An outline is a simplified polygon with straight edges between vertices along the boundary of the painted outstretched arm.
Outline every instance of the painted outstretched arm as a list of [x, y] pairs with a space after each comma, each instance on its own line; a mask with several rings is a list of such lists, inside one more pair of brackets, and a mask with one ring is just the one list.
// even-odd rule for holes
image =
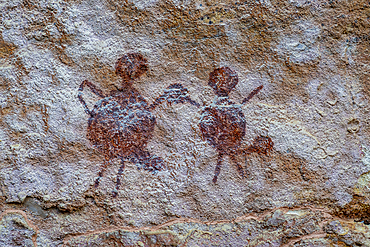
[[167, 101], [170, 105], [173, 103], [183, 103], [188, 102], [193, 105], [199, 107], [200, 107], [199, 103], [191, 99], [188, 93], [188, 90], [185, 88], [180, 84], [172, 84], [165, 90], [164, 94], [163, 94], [156, 99], [149, 107], [150, 110], [154, 109], [159, 105], [165, 101]]
[[249, 97], [247, 97], [243, 100], [241, 104], [245, 104], [246, 103], [251, 99], [261, 90], [262, 90], [263, 86], [264, 85], [262, 85], [258, 87], [251, 92], [248, 96]]
[[82, 92], [84, 88], [84, 86], [88, 86], [91, 90], [93, 93], [102, 98], [106, 97], [100, 89], [96, 88], [96, 86], [90, 82], [86, 80], [84, 80], [81, 84], [78, 90], [78, 98], [82, 105], [83, 105], [84, 109], [87, 114], [91, 115], [91, 111], [88, 108], [86, 103], [82, 97]]

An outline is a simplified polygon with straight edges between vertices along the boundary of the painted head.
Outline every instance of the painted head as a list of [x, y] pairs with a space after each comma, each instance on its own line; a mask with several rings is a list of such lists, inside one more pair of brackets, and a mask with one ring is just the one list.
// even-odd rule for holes
[[225, 97], [228, 96], [232, 89], [234, 89], [238, 82], [238, 76], [236, 72], [228, 67], [223, 67], [215, 69], [212, 73], [211, 71], [208, 84], [210, 86], [214, 89], [216, 95], [221, 97]]
[[123, 78], [123, 82], [125, 83], [132, 82], [136, 79], [140, 77], [142, 75], [148, 70], [147, 59], [142, 56], [141, 54], [137, 53], [128, 53], [123, 56], [117, 60], [116, 65], [115, 63], [116, 74]]

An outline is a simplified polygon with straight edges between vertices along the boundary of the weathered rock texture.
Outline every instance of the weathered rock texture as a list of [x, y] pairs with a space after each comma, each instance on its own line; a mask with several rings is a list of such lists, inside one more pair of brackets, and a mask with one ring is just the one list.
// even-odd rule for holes
[[[0, 1], [0, 246], [152, 246], [370, 246], [370, 141], [369, 99], [370, 95], [370, 69], [369, 64], [370, 2], [361, 0], [255, 0], [241, 1], [139, 0], [64, 0], [12, 0]], [[115, 74], [115, 61], [129, 52], [141, 53], [148, 61], [149, 70], [132, 85], [150, 105], [172, 84], [180, 83], [201, 107], [190, 104], [160, 104], [152, 113], [157, 121], [146, 148], [150, 154], [163, 158], [165, 168], [155, 174], [137, 168], [134, 162], [127, 162], [116, 198], [112, 197], [121, 160], [113, 158], [97, 188], [93, 185], [106, 158], [87, 138], [88, 117], [78, 99], [78, 89], [83, 80], [89, 80], [105, 93], [121, 88], [121, 78]], [[230, 100], [239, 104], [253, 90], [263, 84], [263, 89], [241, 108], [246, 120], [246, 133], [240, 145], [241, 149], [246, 148], [259, 136], [269, 136], [275, 145], [271, 152], [236, 155], [234, 160], [224, 155], [217, 183], [212, 182], [218, 157], [218, 151], [203, 138], [199, 126], [202, 109], [214, 101], [215, 93], [208, 83], [209, 74], [216, 68], [228, 66], [237, 72], [240, 81], [230, 95]], [[99, 98], [86, 87], [83, 97], [91, 110]], [[247, 177], [241, 177], [235, 164], [240, 163]]]

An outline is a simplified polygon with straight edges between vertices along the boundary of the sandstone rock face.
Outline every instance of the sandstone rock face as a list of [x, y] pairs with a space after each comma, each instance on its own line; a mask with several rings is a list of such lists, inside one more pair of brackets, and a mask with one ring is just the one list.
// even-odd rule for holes
[[[13, 0], [0, 2], [0, 246], [370, 246], [370, 114], [370, 69], [369, 64], [370, 2], [361, 0], [312, 1], [294, 0], [203, 1], [181, 0], [89, 0], [85, 1], [75, 0]], [[87, 86], [82, 91], [88, 110], [113, 92], [133, 92], [147, 103], [153, 126], [140, 147], [136, 146], [124, 157], [118, 152], [107, 158], [87, 137], [90, 116], [78, 98], [80, 85], [86, 79], [102, 92], [102, 97]], [[225, 101], [237, 104], [245, 131], [238, 136], [238, 153], [227, 149], [221, 159], [218, 150], [203, 137], [199, 122], [205, 108]], [[238, 82], [228, 96], [218, 95], [208, 83], [210, 73], [220, 67], [229, 67], [238, 75]], [[129, 53], [140, 53], [147, 61], [148, 70], [143, 75], [132, 72], [126, 79], [116, 67], [116, 60]], [[116, 132], [109, 132], [110, 136], [122, 135], [125, 131], [136, 131], [138, 139], [142, 138], [131, 118], [132, 127], [117, 123]], [[258, 137], [270, 138], [274, 146], [262, 152], [255, 152]], [[251, 92], [262, 85], [261, 90], [245, 104], [241, 104]], [[216, 131], [218, 142], [233, 139]], [[213, 182], [217, 163], [220, 168], [217, 181]], [[141, 112], [137, 110], [135, 117], [140, 120]], [[119, 145], [114, 138], [110, 145]], [[127, 90], [127, 81], [133, 89]], [[231, 129], [233, 116], [229, 116]], [[105, 171], [98, 175], [105, 164]], [[128, 106], [136, 103], [128, 100]]]

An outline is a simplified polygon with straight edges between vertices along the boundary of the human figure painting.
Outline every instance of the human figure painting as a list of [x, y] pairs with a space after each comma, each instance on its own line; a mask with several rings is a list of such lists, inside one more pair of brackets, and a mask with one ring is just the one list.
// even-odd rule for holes
[[[162, 158], [156, 155], [150, 154], [146, 149], [147, 142], [151, 137], [156, 123], [156, 119], [152, 112], [157, 106], [166, 101], [170, 104], [175, 103], [183, 103], [187, 102], [199, 107], [198, 103], [192, 100], [188, 94], [188, 90], [180, 84], [173, 84], [168, 87], [163, 94], [156, 99], [153, 103], [149, 105], [142, 95], [137, 91], [133, 85], [148, 69], [147, 59], [138, 53], [130, 53], [119, 58], [115, 65], [115, 73], [122, 78], [121, 88], [106, 95], [92, 83], [86, 80], [80, 85], [78, 97], [86, 112], [90, 117], [88, 121], [87, 133], [87, 137], [96, 149], [105, 156], [105, 162], [102, 166], [95, 183], [95, 187], [97, 187], [107, 167], [113, 159], [118, 158], [121, 160], [121, 165], [118, 171], [115, 189], [113, 191], [113, 197], [116, 197], [121, 183], [121, 177], [124, 171], [126, 160], [136, 164], [139, 169], [143, 169], [155, 173], [164, 168], [164, 162]], [[83, 98], [83, 90], [85, 86], [89, 87], [91, 91], [102, 99], [97, 102], [92, 110], [89, 110]]]
[[240, 148], [242, 140], [246, 133], [246, 119], [242, 111], [242, 105], [248, 102], [263, 89], [263, 85], [256, 88], [239, 104], [232, 102], [229, 98], [230, 92], [234, 89], [238, 82], [238, 76], [236, 72], [228, 67], [222, 67], [216, 69], [210, 73], [208, 84], [214, 90], [216, 97], [213, 103], [203, 108], [199, 125], [203, 138], [213, 147], [218, 150], [218, 158], [213, 179], [213, 182], [216, 183], [221, 170], [222, 161], [224, 156], [228, 155], [235, 164], [241, 177], [246, 177], [243, 168], [235, 159], [236, 155], [247, 155], [254, 152], [260, 154], [265, 154], [273, 149], [274, 144], [269, 136], [260, 136], [255, 138], [254, 142], [245, 149]]

